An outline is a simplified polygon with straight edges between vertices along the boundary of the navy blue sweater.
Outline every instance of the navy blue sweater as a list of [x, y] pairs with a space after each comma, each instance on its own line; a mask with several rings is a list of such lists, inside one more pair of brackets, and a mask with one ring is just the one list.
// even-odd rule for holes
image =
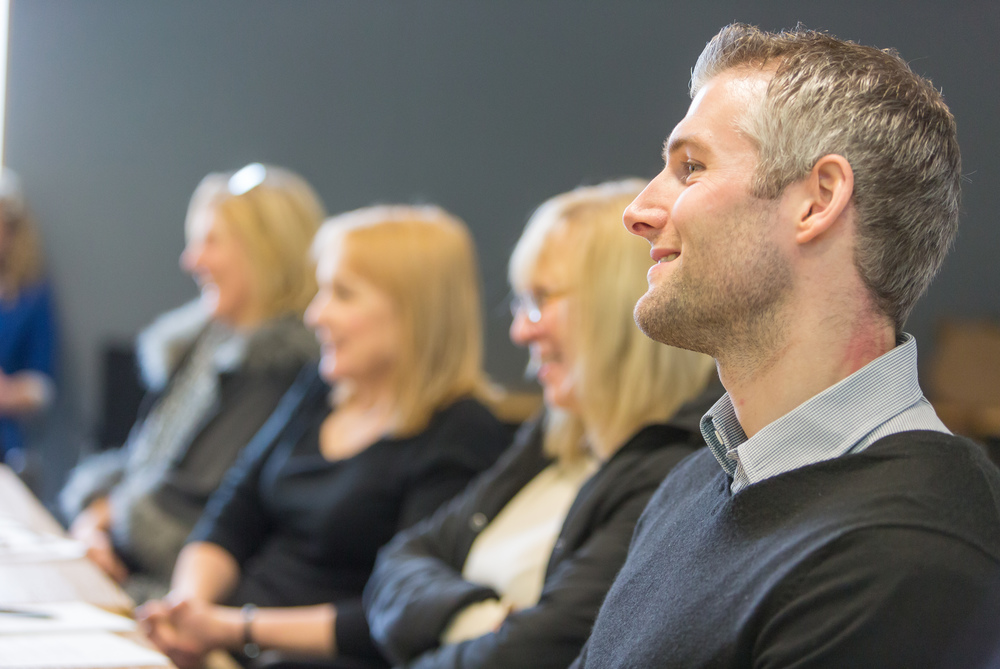
[[656, 493], [637, 526], [628, 558], [605, 601], [577, 667], [675, 667], [679, 669], [773, 667], [1000, 667], [1000, 474], [975, 444], [953, 436], [923, 431], [890, 435], [858, 453], [784, 473], [732, 494], [729, 480], [709, 451], [701, 451], [676, 468]]

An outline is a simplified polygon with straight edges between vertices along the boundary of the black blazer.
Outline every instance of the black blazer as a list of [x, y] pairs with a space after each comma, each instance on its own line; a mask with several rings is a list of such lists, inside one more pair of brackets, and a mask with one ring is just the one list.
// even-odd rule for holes
[[411, 667], [564, 667], [573, 661], [585, 641], [605, 595], [626, 556], [633, 528], [646, 504], [666, 474], [702, 442], [690, 429], [667, 425], [650, 425], [637, 432], [581, 489], [571, 507], [548, 563], [539, 604], [511, 614], [497, 632], [457, 644], [439, 647], [439, 637], [454, 615], [467, 605], [499, 596], [489, 588], [465, 581], [460, 573], [474, 539], [518, 491], [552, 462], [542, 451], [542, 418], [523, 425], [509, 451], [462, 494], [424, 522], [404, 532], [383, 548], [363, 596], [373, 638], [392, 662]]

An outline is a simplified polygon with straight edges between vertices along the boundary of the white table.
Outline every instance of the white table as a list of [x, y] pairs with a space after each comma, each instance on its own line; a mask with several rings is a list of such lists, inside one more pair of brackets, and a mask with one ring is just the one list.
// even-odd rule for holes
[[[72, 601], [83, 601], [113, 612], [130, 615], [134, 607], [132, 600], [108, 577], [95, 565], [83, 557], [69, 559], [29, 561], [0, 561], [0, 604], [7, 606]], [[0, 518], [15, 520], [39, 533], [65, 537], [64, 530], [14, 473], [6, 465], [0, 465]], [[129, 638], [148, 644], [138, 632], [124, 635]]]

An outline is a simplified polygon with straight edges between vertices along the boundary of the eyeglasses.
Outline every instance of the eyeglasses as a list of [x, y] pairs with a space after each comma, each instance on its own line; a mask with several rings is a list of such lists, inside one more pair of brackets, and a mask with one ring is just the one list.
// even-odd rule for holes
[[512, 295], [510, 301], [510, 309], [512, 317], [516, 318], [522, 312], [530, 323], [539, 323], [542, 317], [542, 311], [551, 301], [568, 295], [572, 289], [564, 288], [564, 289], [549, 291], [541, 289]]
[[265, 181], [268, 175], [267, 169], [262, 163], [251, 163], [240, 169], [231, 176], [228, 182], [228, 189], [231, 195], [236, 196], [242, 195], [255, 188]]

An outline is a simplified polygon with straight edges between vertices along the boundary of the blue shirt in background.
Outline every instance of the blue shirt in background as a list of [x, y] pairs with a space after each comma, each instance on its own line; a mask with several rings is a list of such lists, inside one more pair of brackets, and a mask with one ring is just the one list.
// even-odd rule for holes
[[[0, 298], [0, 368], [6, 375], [28, 370], [40, 372], [55, 378], [56, 342], [57, 337], [51, 289], [47, 280], [23, 288], [14, 299]], [[0, 416], [0, 453], [5, 454], [12, 448], [22, 448], [24, 444], [23, 429], [18, 419]]]

